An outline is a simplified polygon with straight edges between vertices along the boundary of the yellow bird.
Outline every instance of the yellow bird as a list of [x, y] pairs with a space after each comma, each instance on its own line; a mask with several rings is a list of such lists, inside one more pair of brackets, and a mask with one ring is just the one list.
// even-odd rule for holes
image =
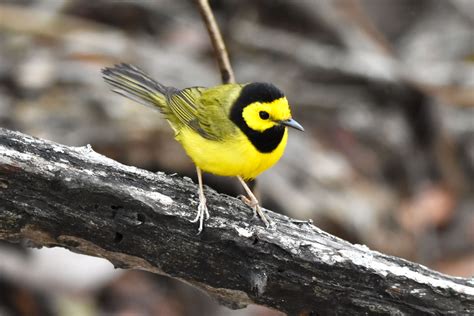
[[287, 143], [288, 134], [287, 126], [303, 131], [303, 127], [292, 118], [288, 101], [282, 92], [272, 84], [256, 82], [244, 84], [225, 84], [209, 88], [201, 87], [194, 87], [179, 89], [162, 85], [134, 66], [127, 64], [121, 64], [101, 70], [105, 81], [113, 87], [113, 91], [135, 101], [159, 110], [164, 116], [174, 130], [175, 138], [183, 147], [196, 166], [199, 185], [199, 204], [196, 218], [192, 222], [199, 222], [199, 234], [202, 230], [204, 218], [209, 219], [209, 214], [203, 190], [202, 171], [222, 176], [236, 176], [250, 197], [242, 199], [261, 219], [268, 228], [270, 222], [260, 208], [258, 200], [244, 181], [255, 179], [259, 174], [271, 167], [281, 158]]

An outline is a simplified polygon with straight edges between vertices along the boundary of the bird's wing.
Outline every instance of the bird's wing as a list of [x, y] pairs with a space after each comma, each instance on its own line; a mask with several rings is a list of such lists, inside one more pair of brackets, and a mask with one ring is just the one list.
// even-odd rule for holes
[[213, 88], [193, 87], [180, 90], [172, 94], [169, 98], [169, 107], [172, 113], [185, 125], [193, 129], [203, 137], [212, 140], [222, 140], [225, 136], [234, 132], [235, 126], [229, 119], [228, 114], [230, 105], [235, 97], [235, 86], [241, 87], [237, 85], [226, 85]]
[[180, 122], [185, 125], [189, 125], [196, 118], [198, 114], [198, 107], [197, 102], [205, 88], [201, 87], [192, 87], [181, 90], [178, 90], [172, 94], [168, 96], [168, 105], [169, 109]]

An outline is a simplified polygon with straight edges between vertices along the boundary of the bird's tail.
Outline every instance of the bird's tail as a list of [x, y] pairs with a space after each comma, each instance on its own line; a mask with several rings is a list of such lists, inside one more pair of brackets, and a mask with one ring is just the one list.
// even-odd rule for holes
[[103, 79], [112, 86], [112, 91], [124, 96], [132, 100], [156, 109], [158, 108], [162, 113], [167, 114], [167, 99], [177, 90], [174, 88], [165, 86], [155, 81], [138, 68], [129, 64], [123, 63], [112, 67], [102, 69]]

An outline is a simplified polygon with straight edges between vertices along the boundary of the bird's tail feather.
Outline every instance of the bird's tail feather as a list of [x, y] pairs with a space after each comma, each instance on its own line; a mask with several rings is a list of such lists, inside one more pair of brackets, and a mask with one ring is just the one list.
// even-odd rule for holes
[[167, 98], [177, 90], [174, 88], [165, 86], [155, 81], [137, 67], [124, 63], [112, 67], [102, 69], [103, 79], [114, 88], [111, 90], [132, 100], [153, 108], [158, 109], [163, 113], [167, 114]]

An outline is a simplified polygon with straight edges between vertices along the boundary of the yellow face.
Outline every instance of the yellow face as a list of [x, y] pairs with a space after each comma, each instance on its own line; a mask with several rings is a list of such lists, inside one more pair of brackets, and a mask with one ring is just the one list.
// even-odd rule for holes
[[250, 104], [244, 108], [242, 114], [243, 118], [248, 126], [252, 129], [256, 131], [262, 132], [277, 125], [282, 121], [285, 121], [291, 119], [291, 113], [289, 105], [286, 97], [282, 97], [271, 102], [255, 102]]

